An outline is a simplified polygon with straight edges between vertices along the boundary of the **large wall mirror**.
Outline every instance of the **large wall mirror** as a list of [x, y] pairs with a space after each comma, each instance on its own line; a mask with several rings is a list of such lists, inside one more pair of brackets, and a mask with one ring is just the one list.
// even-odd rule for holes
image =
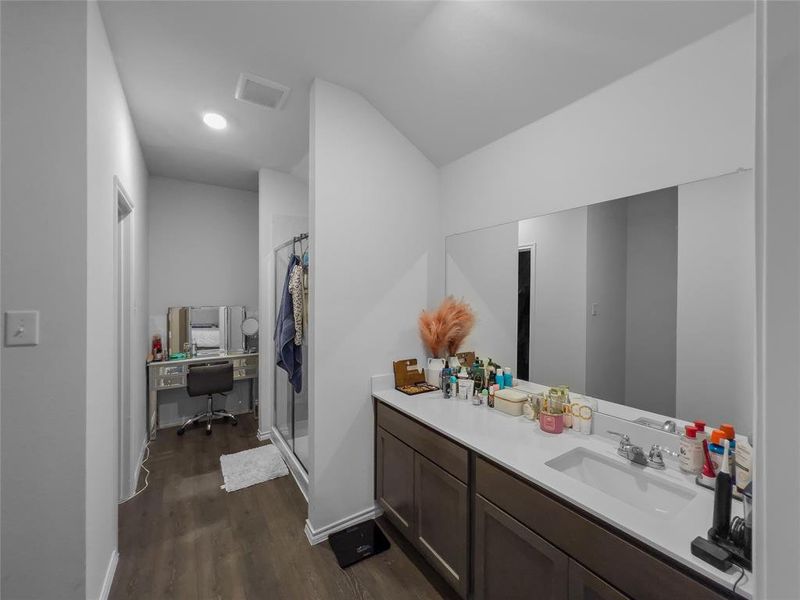
[[572, 391], [664, 416], [686, 420], [704, 419], [711, 423], [732, 422], [744, 433], [752, 431], [755, 347], [755, 208], [752, 171], [748, 170], [576, 208], [448, 237], [446, 241], [446, 292], [471, 303], [479, 319], [467, 347], [513, 370], [518, 378], [545, 385], [569, 385]]

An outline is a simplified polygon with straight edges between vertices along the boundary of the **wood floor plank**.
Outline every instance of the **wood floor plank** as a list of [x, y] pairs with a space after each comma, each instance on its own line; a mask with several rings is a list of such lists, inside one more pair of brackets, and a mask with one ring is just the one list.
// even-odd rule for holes
[[137, 497], [120, 506], [119, 561], [110, 596], [110, 600], [261, 600], [265, 599], [310, 600], [373, 600], [457, 598], [455, 594], [387, 522], [380, 522], [392, 542], [391, 550], [342, 571], [327, 543], [310, 546], [303, 531], [308, 505], [290, 475], [228, 494], [223, 489], [218, 457], [262, 445], [256, 438], [257, 423], [249, 416], [243, 416], [236, 427], [224, 422], [215, 423], [211, 437], [200, 426], [179, 437], [173, 430], [162, 430], [150, 447], [150, 456], [146, 464], [151, 471], [148, 488]]

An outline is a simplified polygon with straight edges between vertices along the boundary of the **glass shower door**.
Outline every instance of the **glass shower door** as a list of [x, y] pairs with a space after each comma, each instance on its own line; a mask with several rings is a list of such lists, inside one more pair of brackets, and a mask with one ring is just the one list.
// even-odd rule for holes
[[[275, 380], [274, 410], [275, 418], [275, 425], [287, 445], [306, 471], [308, 462], [308, 396], [307, 392], [308, 378], [307, 360], [308, 348], [304, 337], [303, 344], [301, 349], [303, 358], [302, 387], [300, 393], [295, 393], [289, 381], [287, 372], [276, 365], [274, 366]], [[292, 244], [280, 249], [275, 252], [275, 297], [276, 316], [281, 303], [289, 262], [293, 252]]]

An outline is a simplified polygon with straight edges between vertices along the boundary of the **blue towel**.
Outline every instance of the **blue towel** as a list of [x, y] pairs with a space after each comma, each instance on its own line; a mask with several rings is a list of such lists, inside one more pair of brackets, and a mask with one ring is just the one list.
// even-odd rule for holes
[[277, 365], [285, 370], [294, 389], [295, 393], [300, 393], [302, 386], [302, 346], [295, 345], [295, 327], [292, 298], [289, 289], [289, 281], [292, 270], [300, 261], [296, 255], [290, 259], [281, 295], [281, 303], [277, 315], [274, 337], [276, 361]]

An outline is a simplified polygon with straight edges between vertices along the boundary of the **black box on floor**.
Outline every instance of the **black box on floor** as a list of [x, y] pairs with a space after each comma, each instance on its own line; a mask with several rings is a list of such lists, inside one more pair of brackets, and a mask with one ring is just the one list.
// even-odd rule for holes
[[330, 535], [328, 540], [340, 567], [345, 568], [362, 560], [380, 553], [390, 548], [390, 542], [374, 520], [370, 520], [350, 527]]

